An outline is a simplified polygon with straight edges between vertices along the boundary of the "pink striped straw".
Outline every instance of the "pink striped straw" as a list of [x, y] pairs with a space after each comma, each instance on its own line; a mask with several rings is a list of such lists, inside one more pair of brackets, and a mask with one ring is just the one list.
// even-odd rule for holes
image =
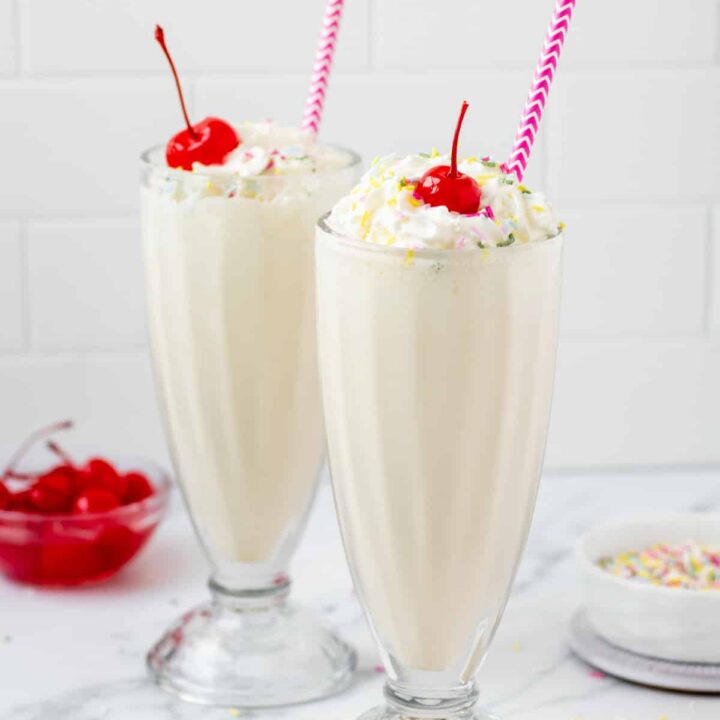
[[504, 167], [506, 173], [514, 173], [520, 182], [522, 181], [543, 114], [544, 109], [575, 6], [576, 0], [558, 0], [545, 41], [544, 47], [539, 61], [516, 135], [513, 148], [509, 158]]
[[344, 0], [328, 0], [325, 10], [321, 32], [316, 54], [312, 77], [305, 106], [304, 118], [302, 128], [310, 131], [313, 135], [317, 134], [323, 111], [326, 91], [334, 53], [344, 4]]

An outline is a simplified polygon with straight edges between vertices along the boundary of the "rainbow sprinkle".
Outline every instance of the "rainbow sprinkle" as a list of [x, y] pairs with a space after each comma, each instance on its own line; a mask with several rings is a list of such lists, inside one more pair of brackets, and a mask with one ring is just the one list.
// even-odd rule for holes
[[616, 576], [662, 587], [696, 590], [720, 590], [720, 546], [709, 546], [691, 542], [687, 542], [679, 545], [657, 544], [640, 551], [623, 552], [613, 557], [603, 557], [597, 562], [601, 568]]

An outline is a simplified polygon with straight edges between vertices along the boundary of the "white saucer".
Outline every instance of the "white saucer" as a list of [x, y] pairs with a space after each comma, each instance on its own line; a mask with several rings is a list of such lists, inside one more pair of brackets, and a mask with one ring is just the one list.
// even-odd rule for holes
[[622, 679], [649, 686], [680, 691], [700, 693], [720, 693], [720, 664], [710, 664], [669, 661], [635, 654], [611, 644], [595, 633], [589, 624], [584, 611], [580, 609], [573, 618], [570, 629], [570, 647], [583, 660], [604, 672]]

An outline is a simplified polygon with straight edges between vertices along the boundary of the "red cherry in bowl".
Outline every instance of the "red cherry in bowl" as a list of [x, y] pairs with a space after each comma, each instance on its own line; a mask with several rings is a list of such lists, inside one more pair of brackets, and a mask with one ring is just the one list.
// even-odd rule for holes
[[71, 466], [61, 465], [38, 477], [33, 486], [29, 490], [29, 500], [33, 508], [41, 512], [52, 513], [60, 513], [68, 511], [73, 503], [76, 484], [76, 472]]
[[147, 478], [142, 474], [138, 472], [129, 472], [124, 477], [126, 484], [126, 491], [123, 500], [123, 504], [129, 504], [141, 501], [155, 494], [155, 490]]
[[440, 165], [429, 169], [420, 179], [414, 193], [416, 198], [431, 206], [445, 206], [452, 212], [463, 214], [473, 214], [479, 211], [481, 203], [481, 189], [478, 183], [470, 176], [458, 171], [457, 166], [457, 156], [459, 136], [465, 114], [468, 108], [468, 103], [464, 101], [461, 108], [453, 140], [450, 166]]
[[166, 147], [166, 161], [170, 167], [191, 170], [195, 162], [207, 165], [223, 163], [228, 154], [240, 144], [240, 139], [232, 126], [222, 119], [215, 117], [208, 117], [194, 125], [190, 122], [178, 74], [171, 56], [167, 48], [163, 28], [157, 25], [155, 29], [155, 38], [166, 56], [174, 78], [186, 127], [171, 138]]
[[112, 510], [120, 506], [120, 502], [116, 495], [106, 489], [99, 487], [94, 488], [90, 488], [79, 494], [75, 499], [73, 506], [73, 513], [100, 513]]
[[75, 492], [77, 481], [77, 473], [74, 467], [67, 465], [59, 465], [37, 478], [36, 485], [56, 494], [68, 497], [72, 496]]
[[62, 513], [67, 509], [68, 503], [67, 498], [47, 490], [37, 485], [30, 490], [29, 499], [33, 510], [45, 513]]
[[119, 500], [123, 498], [127, 488], [127, 484], [125, 478], [119, 474], [113, 465], [106, 460], [96, 457], [87, 461], [80, 472], [81, 474], [81, 484], [83, 489], [104, 489], [111, 493]]

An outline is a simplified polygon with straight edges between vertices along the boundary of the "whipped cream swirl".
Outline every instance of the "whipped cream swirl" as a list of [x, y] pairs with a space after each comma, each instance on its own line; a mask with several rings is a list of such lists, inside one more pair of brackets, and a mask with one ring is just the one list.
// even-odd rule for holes
[[394, 154], [375, 160], [358, 185], [335, 205], [326, 222], [332, 229], [345, 236], [378, 244], [421, 249], [464, 249], [498, 247], [547, 239], [559, 233], [563, 227], [544, 195], [529, 189], [504, 173], [500, 165], [489, 158], [468, 157], [457, 164], [459, 170], [475, 179], [481, 188], [482, 195], [480, 212], [470, 215], [456, 213], [443, 206], [429, 206], [416, 197], [415, 188], [421, 176], [432, 167], [450, 164], [450, 157], [434, 151], [430, 154], [402, 156]]
[[317, 143], [311, 134], [298, 128], [286, 127], [270, 121], [258, 122], [244, 122], [235, 126], [241, 141], [238, 147], [227, 156], [222, 164], [206, 165], [194, 162], [192, 171], [169, 168], [164, 164], [155, 166], [149, 181], [151, 189], [177, 202], [194, 201], [209, 197], [266, 201], [294, 199], [312, 194], [318, 184], [317, 174], [342, 170], [352, 162], [352, 156], [342, 149]]
[[336, 148], [318, 144], [312, 134], [297, 128], [283, 126], [271, 121], [262, 122], [244, 122], [236, 127], [240, 142], [239, 146], [228, 155], [222, 164], [214, 165], [205, 165], [195, 162], [192, 170], [196, 172], [226, 174], [231, 173], [243, 177], [275, 176], [313, 172], [342, 167], [347, 161], [346, 156]]

